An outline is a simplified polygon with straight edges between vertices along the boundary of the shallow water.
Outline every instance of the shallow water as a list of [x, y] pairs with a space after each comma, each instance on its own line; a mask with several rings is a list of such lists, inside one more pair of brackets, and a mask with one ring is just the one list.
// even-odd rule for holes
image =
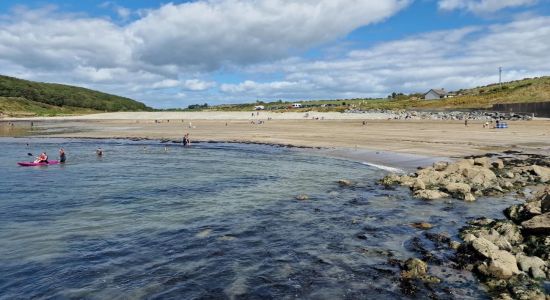
[[[376, 297], [403, 298], [398, 279], [399, 268], [387, 263], [390, 258], [403, 259], [419, 255], [418, 242], [431, 249], [440, 262], [431, 268], [434, 273], [446, 281], [433, 293], [442, 298], [477, 298], [486, 297], [471, 274], [446, 267], [445, 260], [449, 253], [432, 245], [424, 232], [409, 226], [410, 222], [425, 221], [436, 225], [427, 233], [445, 233], [456, 237], [456, 229], [468, 219], [480, 216], [500, 217], [500, 211], [515, 199], [481, 199], [473, 204], [456, 201], [427, 202], [412, 199], [406, 189], [386, 190], [374, 183], [386, 173], [360, 163], [315, 155], [310, 152], [277, 147], [233, 144], [197, 144], [188, 149], [171, 143], [164, 145], [157, 142], [134, 142], [122, 140], [87, 140], [0, 138], [0, 298], [58, 298], [117, 299], [138, 298], [193, 299], [218, 298], [286, 299], [297, 298], [322, 299], [351, 299]], [[16, 161], [30, 160], [26, 154], [47, 151], [52, 159], [60, 146], [66, 147], [68, 164], [43, 167], [17, 167]], [[336, 181], [344, 177], [360, 184], [354, 188], [339, 187]], [[104, 147], [105, 155], [99, 159], [94, 152], [97, 146]], [[308, 194], [311, 200], [301, 201], [293, 199], [298, 194]]]

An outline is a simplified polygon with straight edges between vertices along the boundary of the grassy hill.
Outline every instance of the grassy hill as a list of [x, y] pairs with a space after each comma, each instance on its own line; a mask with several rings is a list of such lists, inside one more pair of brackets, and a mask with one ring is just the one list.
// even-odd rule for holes
[[[424, 109], [429, 110], [490, 108], [493, 104], [506, 103], [539, 102], [550, 101], [550, 76], [536, 78], [530, 78], [504, 83], [500, 86], [496, 84], [468, 89], [462, 89], [454, 92], [457, 96], [451, 98], [436, 100], [422, 100], [422, 94], [412, 94], [408, 95], [396, 94], [393, 98], [367, 99], [348, 99], [303, 101], [294, 101], [302, 104], [305, 108], [297, 109], [288, 109], [292, 102], [285, 102], [281, 101], [264, 103], [265, 102], [214, 106], [207, 108], [212, 110], [241, 111], [252, 111], [255, 105], [262, 105], [269, 110], [284, 111], [288, 110], [297, 111], [307, 111], [311, 110], [322, 111], [343, 111], [351, 108], [364, 110], [375, 109]], [[197, 106], [194, 110], [206, 110]]]
[[24, 80], [0, 75], [0, 114], [7, 115], [28, 115], [26, 116], [39, 115], [80, 114], [109, 111], [142, 111], [151, 109], [144, 104], [131, 99], [84, 88], [60, 84], [42, 83]]

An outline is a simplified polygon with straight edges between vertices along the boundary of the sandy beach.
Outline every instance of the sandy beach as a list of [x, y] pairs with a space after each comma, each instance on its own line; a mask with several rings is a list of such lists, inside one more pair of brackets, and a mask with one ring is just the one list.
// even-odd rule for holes
[[[130, 112], [87, 115], [86, 116], [16, 119], [20, 127], [33, 120], [36, 129], [43, 129], [52, 137], [91, 138], [136, 138], [180, 140], [184, 134], [189, 133], [192, 141], [249, 142], [324, 148], [338, 155], [357, 156], [374, 151], [384, 151], [433, 157], [454, 157], [502, 151], [509, 149], [541, 153], [550, 151], [550, 120], [543, 119], [528, 121], [510, 121], [508, 129], [483, 128], [483, 121], [470, 121], [467, 127], [460, 121], [422, 120], [388, 120], [391, 115], [380, 113], [359, 114], [325, 113], [310, 112], [307, 119], [303, 113], [274, 113], [262, 112], [257, 116], [249, 112]], [[346, 154], [338, 153], [345, 149]]]

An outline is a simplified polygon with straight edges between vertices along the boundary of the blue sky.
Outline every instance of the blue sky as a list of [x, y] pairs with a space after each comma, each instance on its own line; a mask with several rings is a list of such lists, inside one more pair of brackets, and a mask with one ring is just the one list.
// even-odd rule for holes
[[73, 84], [127, 96], [157, 108], [182, 107], [196, 103], [220, 104], [265, 100], [337, 99], [363, 97], [382, 97], [394, 91], [407, 93], [422, 92], [433, 87], [444, 87], [451, 90], [496, 82], [498, 66], [503, 66], [505, 81], [550, 74], [550, 1], [546, 0], [387, 0], [372, 1], [352, 0], [256, 0], [152, 1], [136, 0], [100, 1], [59, 1], [55, 0], [23, 1], [2, 0], [0, 7], [0, 73], [32, 80]]

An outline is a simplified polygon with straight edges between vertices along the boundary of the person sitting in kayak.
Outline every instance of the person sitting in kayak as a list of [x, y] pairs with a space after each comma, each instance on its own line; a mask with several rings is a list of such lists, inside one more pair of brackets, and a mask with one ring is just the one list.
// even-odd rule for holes
[[65, 163], [66, 159], [66, 156], [63, 148], [60, 148], [59, 153], [59, 159], [60, 163]]
[[34, 162], [37, 163], [48, 163], [48, 157], [46, 153], [47, 152], [44, 152], [40, 154]]
[[102, 156], [103, 154], [103, 150], [100, 146], [99, 148], [97, 148], [96, 152], [97, 156]]

